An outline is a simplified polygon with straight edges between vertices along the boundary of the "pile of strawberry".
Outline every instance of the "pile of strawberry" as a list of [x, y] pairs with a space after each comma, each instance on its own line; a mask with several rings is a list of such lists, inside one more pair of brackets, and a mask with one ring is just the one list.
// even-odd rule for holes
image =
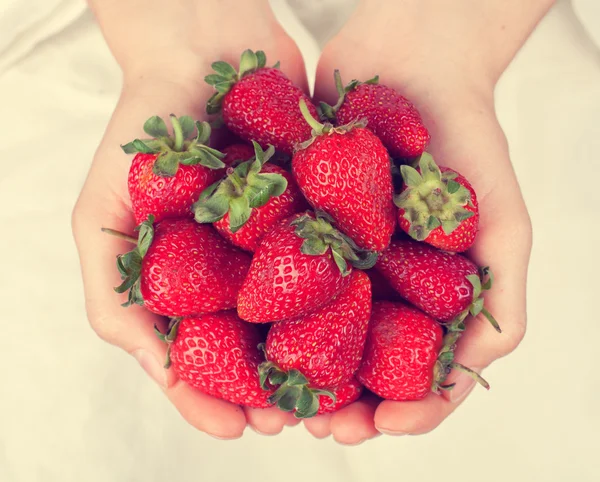
[[317, 106], [276, 67], [267, 67], [264, 52], [244, 51], [238, 71], [223, 61], [211, 64], [215, 73], [205, 78], [217, 90], [207, 103], [207, 113], [218, 114], [236, 141], [219, 150], [210, 147], [211, 125], [171, 115], [172, 134], [160, 117], [152, 117], [143, 126], [150, 139], [137, 139], [123, 147], [126, 153], [136, 153], [129, 172], [128, 185], [138, 232], [135, 249], [118, 257], [117, 263], [123, 282], [115, 291], [129, 294], [125, 306], [136, 303], [155, 313], [172, 319], [166, 332], [156, 334], [169, 345], [167, 362], [185, 382], [199, 390], [237, 404], [254, 407], [276, 406], [301, 418], [334, 411], [358, 399], [365, 389], [390, 400], [416, 400], [452, 386], [444, 382], [453, 368], [465, 371], [487, 386], [478, 375], [454, 361], [453, 352], [468, 315], [485, 314], [498, 332], [501, 328], [483, 306], [482, 292], [492, 287], [490, 273], [462, 255], [475, 242], [479, 219], [476, 193], [465, 177], [448, 168], [438, 166], [425, 150], [430, 137], [415, 106], [395, 91], [373, 80], [343, 86], [338, 71], [334, 77], [339, 96], [338, 104]]

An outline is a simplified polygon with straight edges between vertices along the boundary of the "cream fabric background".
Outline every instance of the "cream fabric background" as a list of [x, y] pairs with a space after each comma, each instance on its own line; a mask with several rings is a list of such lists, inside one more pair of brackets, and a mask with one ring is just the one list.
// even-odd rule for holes
[[[600, 332], [597, 297], [600, 192], [597, 187], [600, 166], [600, 52], [591, 39], [598, 31], [598, 19], [591, 16], [598, 0], [576, 2], [574, 6], [586, 25], [584, 30], [569, 2], [560, 2], [546, 18], [503, 77], [497, 93], [497, 110], [510, 142], [513, 160], [534, 222], [535, 242], [530, 274], [528, 335], [517, 352], [486, 370], [493, 391], [475, 390], [461, 409], [432, 434], [420, 437], [382, 437], [358, 447], [340, 447], [331, 440], [315, 441], [299, 426], [270, 439], [248, 432], [240, 441], [219, 442], [187, 426], [132, 359], [94, 337], [85, 319], [78, 262], [70, 231], [70, 212], [119, 91], [120, 75], [84, 3], [77, 0], [0, 0], [0, 302], [3, 329], [0, 338], [0, 482], [259, 481], [323, 479], [331, 482], [443, 480], [454, 482], [522, 480], [591, 482], [600, 480], [598, 449], [600, 386], [597, 363]], [[283, 0], [272, 0], [281, 19], [299, 41], [311, 74], [314, 70], [319, 47]], [[329, 36], [322, 12], [341, 1], [290, 1], [321, 42]]]

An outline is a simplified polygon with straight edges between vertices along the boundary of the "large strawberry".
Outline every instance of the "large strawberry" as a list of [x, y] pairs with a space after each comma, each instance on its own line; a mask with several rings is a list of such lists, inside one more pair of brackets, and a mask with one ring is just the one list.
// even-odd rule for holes
[[[393, 241], [385, 251], [381, 253], [375, 267], [390, 283], [401, 296], [426, 313], [438, 320], [445, 322], [464, 320], [469, 313], [474, 316], [483, 313], [498, 332], [502, 331], [495, 319], [484, 307], [482, 292], [491, 288], [492, 278], [488, 268], [479, 269], [474, 263], [462, 255], [446, 253], [428, 245], [408, 239], [399, 239]], [[490, 275], [483, 285], [482, 278]]]
[[429, 141], [430, 137], [418, 111], [411, 102], [390, 87], [380, 84], [378, 76], [363, 83], [354, 79], [344, 88], [338, 69], [334, 73], [335, 84], [339, 96], [337, 104], [333, 107], [321, 102], [321, 110], [326, 117], [337, 120], [338, 125], [346, 124], [356, 119], [366, 118], [368, 127], [380, 138], [392, 157], [408, 158], [416, 157], [423, 153]]
[[124, 283], [114, 289], [119, 293], [129, 291], [128, 301], [123, 306], [128, 306], [133, 303], [145, 306], [148, 310], [161, 315], [174, 317], [213, 312], [236, 307], [237, 295], [250, 264], [250, 257], [242, 251], [232, 246], [217, 234], [212, 227], [198, 224], [189, 219], [167, 219], [154, 226], [152, 216], [138, 227], [139, 235], [136, 249], [117, 257], [117, 265]]
[[192, 217], [191, 206], [203, 190], [215, 182], [223, 173], [222, 153], [206, 145], [210, 137], [211, 129], [207, 122], [194, 122], [191, 117], [185, 116], [180, 118], [170, 115], [174, 135], [169, 135], [165, 122], [158, 116], [151, 117], [144, 125], [144, 131], [153, 138], [143, 140], [137, 139], [121, 147], [128, 154], [136, 153], [131, 165], [128, 178], [128, 187], [135, 219], [137, 224], [146, 220], [152, 214], [157, 222], [170, 217]]
[[263, 360], [263, 354], [257, 347], [263, 340], [256, 325], [251, 325], [240, 320], [235, 310], [189, 317], [173, 321], [166, 334], [157, 333], [160, 338], [169, 343], [167, 367], [172, 366], [181, 380], [204, 393], [241, 405], [262, 408], [272, 405], [268, 400], [270, 393], [261, 388], [258, 375], [258, 366]]
[[451, 369], [455, 368], [469, 374], [488, 389], [488, 383], [471, 370], [455, 362], [453, 351], [460, 332], [450, 332], [445, 336], [442, 328], [435, 320], [419, 310], [403, 303], [382, 301], [374, 303], [363, 359], [357, 375], [358, 380], [371, 391], [385, 399], [402, 401], [423, 399], [431, 391], [438, 393], [442, 389], [450, 389], [453, 385], [443, 385]]
[[[291, 406], [298, 411], [298, 417], [310, 416], [318, 409], [320, 389], [329, 390], [349, 382], [358, 368], [363, 352], [371, 309], [371, 288], [368, 276], [359, 270], [354, 270], [350, 276], [350, 284], [330, 303], [308, 315], [275, 323], [269, 331], [265, 347], [266, 361], [259, 368], [262, 381], [269, 380], [270, 385], [280, 385], [272, 398], [282, 409], [287, 410]], [[306, 379], [306, 384], [300, 384], [298, 374], [290, 378], [290, 373], [300, 373]], [[312, 397], [307, 416], [302, 404], [307, 404], [308, 396]]]
[[425, 153], [420, 157], [418, 170], [403, 164], [400, 169], [404, 182], [403, 190], [394, 200], [399, 209], [399, 226], [414, 239], [425, 242], [445, 251], [456, 252], [464, 252], [472, 246], [477, 235], [479, 218], [477, 197], [474, 190], [468, 181], [457, 172], [445, 167], [439, 168], [429, 153]]
[[247, 141], [255, 140], [264, 148], [271, 144], [279, 151], [292, 154], [295, 145], [310, 138], [311, 128], [304, 122], [298, 106], [299, 99], [303, 99], [309, 106], [310, 112], [316, 116], [318, 111], [311, 103], [308, 96], [280, 71], [278, 67], [266, 67], [266, 58], [263, 51], [246, 50], [242, 54], [238, 73], [230, 64], [222, 61], [214, 62], [212, 67], [216, 73], [207, 76], [204, 81], [214, 86], [217, 92], [207, 102], [207, 113], [212, 114], [222, 111], [223, 121], [231, 131]]
[[278, 222], [296, 213], [306, 209], [307, 205], [291, 174], [279, 167], [265, 164], [274, 153], [272, 145], [265, 153], [258, 144], [254, 142], [255, 158], [244, 162], [234, 168], [228, 167], [226, 178], [206, 190], [194, 205], [195, 217], [196, 221], [202, 223], [214, 223], [215, 228], [235, 245], [252, 252], [256, 250], [263, 236]]
[[307, 122], [313, 127], [314, 138], [300, 146], [293, 156], [292, 167], [294, 175], [305, 197], [314, 208], [326, 212], [334, 218], [338, 228], [350, 237], [361, 248], [381, 252], [388, 245], [396, 224], [390, 161], [387, 152], [377, 137], [360, 123], [353, 123], [340, 127], [334, 127], [330, 124], [321, 124], [314, 119], [307, 110], [305, 103], [300, 103]]
[[361, 261], [352, 242], [333, 227], [325, 215], [318, 213], [316, 217], [308, 211], [293, 216], [281, 222], [265, 236], [255, 253], [247, 276], [238, 294], [238, 313], [242, 319], [257, 323], [271, 322], [305, 315], [323, 306], [341, 292], [350, 282], [351, 267], [347, 261], [366, 267], [373, 264], [374, 257], [367, 256]]

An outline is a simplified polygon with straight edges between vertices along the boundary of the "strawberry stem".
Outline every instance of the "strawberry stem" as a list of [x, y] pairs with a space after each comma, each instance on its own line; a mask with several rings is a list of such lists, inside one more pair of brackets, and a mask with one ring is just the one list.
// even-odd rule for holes
[[302, 98], [299, 103], [299, 107], [302, 114], [305, 120], [318, 135], [322, 134], [325, 126], [317, 121], [311, 114], [309, 111], [305, 101]]
[[137, 245], [138, 241], [139, 240], [135, 238], [126, 234], [109, 228], [104, 228], [105, 227], [101, 228], [102, 233], [103, 232], [124, 240]]
[[484, 307], [483, 307], [481, 311], [481, 312], [492, 325], [494, 328], [498, 333], [502, 333], [502, 331], [497, 321], [489, 311]]
[[226, 172], [228, 176], [228, 178], [232, 183], [238, 195], [242, 195], [244, 191], [244, 187], [245, 183], [244, 182], [235, 170], [234, 168], [229, 167]]
[[456, 362], [451, 362], [450, 367], [459, 371], [460, 372], [464, 373], [473, 379], [478, 383], [488, 390], [491, 388], [488, 382], [476, 372], [469, 368], [461, 364]]
[[184, 141], [185, 140], [181, 124], [178, 119], [174, 114], [171, 114], [170, 117], [173, 128], [174, 136], [175, 136], [173, 150], [177, 152], [181, 152], [183, 147]]

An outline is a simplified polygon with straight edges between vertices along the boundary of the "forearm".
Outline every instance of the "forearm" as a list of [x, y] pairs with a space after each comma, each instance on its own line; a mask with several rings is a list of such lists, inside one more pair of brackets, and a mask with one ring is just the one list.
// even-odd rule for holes
[[111, 51], [126, 75], [145, 75], [154, 71], [170, 71], [175, 75], [182, 73], [191, 77], [208, 73], [200, 70], [209, 68], [211, 60], [220, 56], [228, 50], [239, 49], [231, 54], [236, 56], [228, 60], [234, 60], [244, 48], [258, 48], [252, 44], [247, 46], [246, 42], [259, 43], [261, 38], [269, 38], [277, 27], [267, 0], [247, 0], [242, 2], [232, 0], [88, 0]]
[[395, 45], [401, 56], [414, 65], [425, 62], [427, 58], [434, 58], [438, 62], [447, 63], [450, 71], [452, 64], [473, 72], [474, 75], [487, 75], [490, 81], [495, 83], [537, 24], [553, 4], [553, 0], [367, 0], [363, 0], [359, 8], [370, 19], [381, 19], [389, 25], [381, 27], [384, 32], [397, 30], [403, 44]]

